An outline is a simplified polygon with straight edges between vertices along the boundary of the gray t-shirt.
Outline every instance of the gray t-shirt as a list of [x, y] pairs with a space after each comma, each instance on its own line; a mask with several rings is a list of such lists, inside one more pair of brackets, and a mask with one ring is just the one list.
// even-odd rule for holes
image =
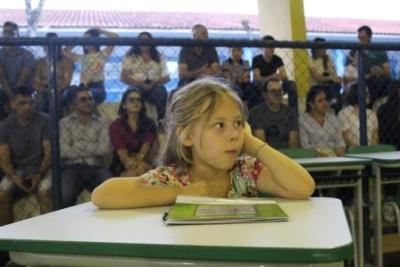
[[[15, 47], [15, 49], [11, 54], [4, 49], [5, 48], [0, 49], [0, 64], [2, 64], [4, 70], [7, 77], [7, 80], [12, 89], [15, 87], [24, 67], [33, 70], [35, 66], [35, 60], [33, 55], [31, 52], [24, 48], [19, 47]], [[33, 74], [29, 82], [32, 83], [33, 81]]]
[[251, 110], [249, 114], [249, 118], [250, 124], [253, 130], [264, 130], [267, 143], [273, 147], [278, 149], [283, 148], [288, 148], [289, 140], [289, 133], [292, 131], [298, 131], [298, 123], [297, 116], [295, 111], [291, 106], [281, 105], [281, 109], [277, 112], [271, 111], [266, 104], [267, 103], [262, 103]]
[[[181, 64], [186, 64], [187, 66], [188, 71], [191, 71], [196, 70], [205, 65], [208, 65], [209, 67], [214, 63], [218, 63], [219, 65], [219, 60], [217, 52], [215, 48], [213, 47], [203, 47], [202, 53], [200, 55], [194, 52], [193, 48], [191, 47], [183, 47], [180, 52], [179, 54], [179, 58], [178, 63]], [[189, 82], [191, 82], [191, 80], [181, 80], [179, 83], [180, 86], [185, 84]]]
[[11, 161], [15, 169], [21, 170], [28, 173], [35, 173], [39, 169], [44, 156], [43, 143], [44, 140], [50, 140], [50, 135], [49, 130], [50, 124], [49, 117], [44, 114], [35, 112], [33, 119], [29, 125], [23, 127], [19, 123], [15, 114], [12, 114], [0, 123], [0, 145], [8, 144], [10, 148], [10, 153]]

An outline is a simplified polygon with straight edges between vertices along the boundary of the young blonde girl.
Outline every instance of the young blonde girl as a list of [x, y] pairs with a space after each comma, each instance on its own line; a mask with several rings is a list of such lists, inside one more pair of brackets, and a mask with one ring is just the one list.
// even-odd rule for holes
[[167, 112], [166, 131], [166, 143], [164, 149], [159, 158], [159, 167], [146, 173], [140, 177], [124, 178], [114, 178], [106, 181], [94, 190], [92, 196], [93, 203], [100, 208], [131, 208], [173, 204], [178, 194], [232, 198], [257, 196], [259, 192], [287, 198], [302, 199], [309, 197], [314, 190], [314, 182], [310, 175], [298, 164], [272, 148], [267, 144], [252, 135], [250, 127], [245, 121], [245, 116], [242, 102], [236, 94], [227, 86], [217, 81], [210, 79], [201, 79], [190, 84], [178, 91], [174, 96]]

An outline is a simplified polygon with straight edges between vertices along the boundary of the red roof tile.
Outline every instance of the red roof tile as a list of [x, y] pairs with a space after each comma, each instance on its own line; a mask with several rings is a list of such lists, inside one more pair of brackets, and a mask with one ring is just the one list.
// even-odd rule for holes
[[[62, 10], [44, 10], [38, 27], [73, 28], [104, 27], [114, 28], [139, 29], [190, 29], [194, 23], [201, 23], [213, 30], [243, 30], [242, 21], [248, 20], [252, 30], [259, 30], [258, 18], [256, 15], [236, 14], [187, 13], [173, 12], [145, 12], [123, 11], [92, 11], [82, 10], [78, 11]], [[306, 17], [306, 22], [307, 32], [335, 33], [354, 33], [360, 25], [366, 24], [372, 27], [375, 33], [382, 34], [387, 34], [400, 35], [400, 21], [354, 19], [331, 18]], [[9, 20], [14, 21], [23, 27], [26, 26], [26, 22], [24, 10], [20, 9], [0, 9], [0, 23]]]

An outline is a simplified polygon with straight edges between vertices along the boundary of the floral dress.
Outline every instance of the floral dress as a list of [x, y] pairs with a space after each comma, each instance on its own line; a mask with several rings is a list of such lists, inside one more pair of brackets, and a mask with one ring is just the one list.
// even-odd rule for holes
[[[255, 197], [259, 195], [256, 186], [257, 178], [263, 167], [262, 163], [253, 157], [248, 156], [244, 156], [237, 159], [234, 166], [230, 172], [231, 181], [229, 192], [227, 196], [228, 198], [251, 197]], [[190, 178], [187, 169], [178, 167], [168, 166], [161, 166], [142, 175], [141, 178], [142, 183], [152, 186], [179, 186], [183, 187], [190, 184]]]

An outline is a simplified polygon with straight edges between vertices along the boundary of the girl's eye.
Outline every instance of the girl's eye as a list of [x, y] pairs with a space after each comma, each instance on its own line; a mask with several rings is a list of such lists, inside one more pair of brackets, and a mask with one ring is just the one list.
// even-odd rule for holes
[[244, 127], [244, 122], [242, 121], [237, 121], [234, 123], [235, 127], [242, 128]]
[[217, 122], [214, 126], [217, 128], [223, 128], [224, 127], [224, 123], [220, 122], [218, 124]]

